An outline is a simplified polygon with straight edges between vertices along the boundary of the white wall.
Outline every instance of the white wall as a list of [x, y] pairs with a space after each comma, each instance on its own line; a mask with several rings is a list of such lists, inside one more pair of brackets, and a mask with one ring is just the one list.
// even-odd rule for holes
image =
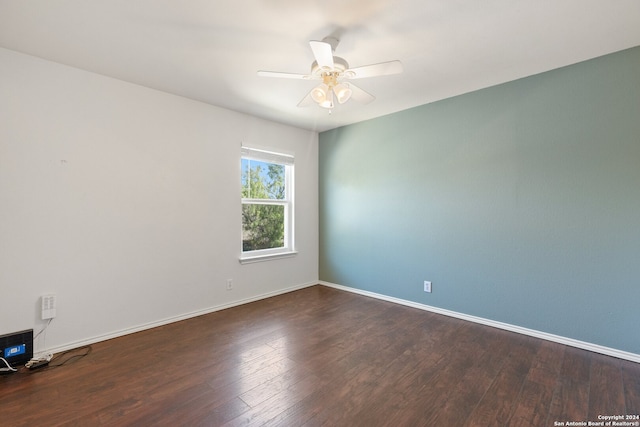
[[[318, 280], [318, 153], [318, 133], [296, 129], [0, 48], [0, 334], [31, 328], [38, 330], [45, 324], [39, 317], [39, 297], [46, 293], [56, 293], [58, 301], [57, 315], [43, 340], [36, 341], [36, 351], [67, 348], [292, 288], [314, 283]], [[299, 253], [296, 257], [240, 266], [240, 142], [293, 152], [296, 157], [296, 237]], [[233, 278], [235, 289], [226, 291], [226, 279]]]

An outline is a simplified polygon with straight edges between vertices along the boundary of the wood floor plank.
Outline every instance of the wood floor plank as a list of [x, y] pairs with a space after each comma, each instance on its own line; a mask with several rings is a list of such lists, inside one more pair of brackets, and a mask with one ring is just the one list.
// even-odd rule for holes
[[317, 377], [313, 376], [308, 376], [300, 381], [295, 382], [285, 389], [278, 392], [268, 399], [263, 401], [237, 417], [224, 424], [224, 426], [232, 427], [239, 426], [248, 426], [263, 425], [303, 399], [308, 395], [312, 394], [318, 385], [323, 383]]
[[466, 424], [468, 426], [480, 427], [489, 426], [506, 426], [516, 408], [518, 398], [540, 343], [538, 340], [526, 337], [517, 337], [510, 349], [508, 357], [485, 394], [480, 400], [468, 418]]
[[322, 286], [315, 286], [95, 344], [90, 354], [63, 366], [0, 376], [0, 421], [18, 426], [176, 426], [412, 426], [546, 426], [558, 421], [596, 420], [599, 414], [637, 414], [640, 410], [640, 364], [614, 358]]
[[620, 365], [623, 382], [623, 386], [624, 390], [626, 411], [625, 415], [640, 415], [640, 364], [636, 364], [628, 361], [620, 361]]
[[[389, 418], [391, 414], [386, 410], [390, 407], [394, 408], [394, 412], [405, 412], [407, 404], [423, 386], [430, 376], [435, 375], [440, 367], [445, 366], [447, 362], [447, 356], [424, 344], [426, 342], [421, 340], [403, 351], [399, 351], [376, 382], [376, 387], [368, 389], [370, 402], [367, 406], [358, 409], [358, 413], [350, 416], [359, 420], [363, 417], [377, 420]], [[347, 410], [352, 406], [349, 395], [342, 392], [343, 399], [337, 399], [335, 407], [327, 407], [311, 419], [307, 421], [305, 425], [333, 424], [345, 416], [349, 416]], [[459, 330], [465, 326], [464, 322], [441, 319], [453, 327], [440, 329], [442, 333], [438, 338], [432, 336], [431, 339], [452, 340]], [[338, 387], [342, 384], [342, 388], [350, 386], [337, 380]], [[433, 321], [433, 316], [428, 319]]]
[[[466, 413], [460, 415], [463, 421], [471, 410], [464, 405], [460, 407], [453, 407], [448, 404], [451, 396], [467, 387], [468, 379], [467, 375], [472, 373], [478, 362], [479, 351], [478, 346], [478, 340], [483, 338], [481, 333], [479, 334], [474, 325], [466, 325], [456, 336], [457, 343], [452, 345], [452, 351], [446, 359], [446, 364], [442, 365], [428, 378], [422, 377], [417, 382], [418, 387], [410, 399], [410, 410], [405, 415], [411, 423], [422, 421], [428, 425], [450, 425], [454, 423], [453, 418], [457, 418], [456, 412], [461, 411]], [[489, 363], [488, 357], [480, 357], [480, 363]], [[474, 377], [473, 382], [482, 382], [479, 378]], [[414, 416], [408, 416], [410, 412]]]
[[534, 358], [520, 393], [517, 406], [507, 425], [512, 426], [529, 426], [534, 427], [546, 424], [559, 377], [565, 346], [550, 342], [542, 342]]
[[500, 371], [506, 360], [510, 343], [509, 339], [512, 334], [508, 333], [499, 334], [494, 331], [488, 331], [483, 328], [484, 333], [481, 339], [481, 345], [474, 351], [475, 355], [474, 364], [466, 371], [457, 388], [449, 387], [446, 393], [446, 398], [443, 402], [440, 410], [432, 416], [433, 425], [452, 425], [461, 426], [467, 421], [477, 404], [487, 391]]
[[626, 413], [626, 408], [623, 383], [618, 361], [614, 359], [613, 362], [609, 357], [601, 355], [595, 354], [592, 358], [590, 377], [590, 385], [589, 408], [588, 421], [598, 421], [598, 415], [619, 415]]
[[588, 419], [590, 382], [590, 375], [591, 353], [571, 347], [566, 347], [564, 354], [564, 358], [552, 400], [548, 418], [547, 425], [552, 425], [556, 422], [561, 423], [584, 421]]

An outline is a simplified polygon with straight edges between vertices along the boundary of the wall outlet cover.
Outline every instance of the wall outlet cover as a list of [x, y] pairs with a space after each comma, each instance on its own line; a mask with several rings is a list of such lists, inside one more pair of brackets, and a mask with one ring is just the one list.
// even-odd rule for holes
[[54, 318], [56, 315], [56, 297], [53, 293], [48, 295], [43, 295], [41, 298], [41, 319], [46, 320]]

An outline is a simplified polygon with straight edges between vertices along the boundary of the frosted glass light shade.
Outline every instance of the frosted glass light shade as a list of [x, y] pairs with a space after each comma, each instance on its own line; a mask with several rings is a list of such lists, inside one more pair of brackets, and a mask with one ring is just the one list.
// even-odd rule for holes
[[349, 100], [352, 94], [352, 91], [347, 83], [340, 83], [333, 88], [334, 91], [337, 99], [340, 104], [342, 104]]
[[321, 83], [312, 90], [311, 95], [312, 99], [316, 102], [320, 104], [326, 101], [327, 99], [327, 94], [330, 93], [327, 85], [323, 83]]

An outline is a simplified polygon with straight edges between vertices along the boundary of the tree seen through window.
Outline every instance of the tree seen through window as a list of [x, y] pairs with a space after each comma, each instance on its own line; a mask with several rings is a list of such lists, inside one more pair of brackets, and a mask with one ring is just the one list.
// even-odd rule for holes
[[286, 195], [286, 182], [285, 165], [247, 158], [242, 158], [242, 165], [242, 248], [243, 252], [285, 247]]

